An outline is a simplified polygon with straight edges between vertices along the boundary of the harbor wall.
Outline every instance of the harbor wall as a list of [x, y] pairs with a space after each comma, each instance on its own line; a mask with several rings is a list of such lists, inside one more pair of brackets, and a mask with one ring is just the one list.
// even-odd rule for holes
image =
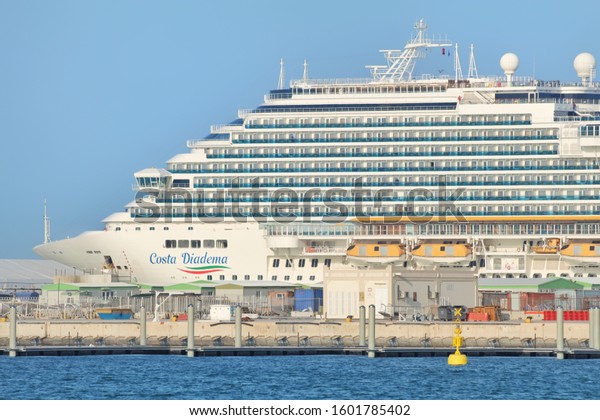
[[[19, 346], [42, 345], [139, 345], [140, 321], [61, 321], [20, 321], [17, 326], [17, 337]], [[290, 321], [258, 320], [242, 324], [242, 336], [245, 344], [264, 346], [288, 345], [329, 346], [358, 346], [359, 321]], [[556, 322], [539, 322], [462, 323], [462, 333], [467, 347], [556, 347]], [[450, 347], [454, 330], [453, 322], [386, 322], [378, 321], [376, 325], [376, 346], [421, 347]], [[235, 324], [203, 320], [195, 322], [195, 345], [200, 346], [211, 346], [216, 345], [233, 346], [235, 334]], [[187, 337], [188, 321], [147, 322], [147, 345], [184, 345]], [[564, 335], [568, 346], [575, 348], [584, 347], [589, 333], [588, 321], [564, 322]], [[0, 322], [0, 347], [7, 347], [9, 338], [9, 322]]]

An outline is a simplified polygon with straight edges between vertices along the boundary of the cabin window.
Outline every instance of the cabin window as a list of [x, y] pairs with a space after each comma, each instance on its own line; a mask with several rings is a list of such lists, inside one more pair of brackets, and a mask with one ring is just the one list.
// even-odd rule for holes
[[272, 280], [273, 281], [277, 281], [277, 275], [272, 275], [271, 281]]
[[315, 275], [311, 275], [309, 278], [310, 281], [314, 281], [316, 277]]
[[413, 302], [417, 302], [417, 292], [413, 292]]
[[290, 280], [290, 276], [289, 275], [285, 275], [284, 278], [285, 281], [289, 281]]
[[327, 258], [326, 260], [325, 258], [324, 264], [326, 267], [330, 267], [331, 265], [331, 259]]
[[224, 275], [220, 275], [219, 278], [219, 280], [225, 280], [225, 276]]
[[215, 241], [213, 240], [204, 240], [203, 244], [204, 248], [214, 248], [215, 244]]
[[226, 240], [217, 240], [216, 243], [216, 248], [227, 248], [228, 246], [228, 241]]
[[301, 281], [303, 277], [302, 275], [298, 275], [297, 278], [298, 281]]
[[178, 243], [178, 247], [181, 248], [189, 248], [189, 240], [179, 240]]
[[273, 267], [275, 268], [279, 267], [279, 264], [280, 260], [278, 259], [274, 259], [273, 262]]
[[236, 275], [232, 275], [232, 280], [237, 280], [238, 278], [238, 276]]
[[263, 275], [258, 275], [257, 278], [257, 280], [263, 280]]
[[245, 275], [244, 278], [244, 280], [250, 280], [250, 275]]
[[318, 259], [312, 259], [311, 262], [311, 267], [313, 267], [314, 268], [318, 266]]
[[286, 259], [286, 268], [291, 268], [292, 266], [292, 260], [290, 259]]
[[191, 248], [201, 248], [201, 240], [191, 240]]
[[301, 268], [305, 267], [305, 259], [300, 259], [298, 263], [299, 268]]
[[177, 246], [177, 241], [175, 240], [166, 240], [165, 243], [165, 247], [168, 248], [176, 248]]
[[212, 275], [207, 275], [207, 280], [212, 281], [213, 277]]

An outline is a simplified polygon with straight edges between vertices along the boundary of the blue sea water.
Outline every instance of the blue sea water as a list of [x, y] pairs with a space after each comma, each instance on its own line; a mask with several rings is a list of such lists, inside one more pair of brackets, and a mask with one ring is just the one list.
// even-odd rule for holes
[[137, 399], [164, 400], [206, 400], [221, 399], [241, 400], [262, 399], [285, 400], [305, 399], [368, 400], [408, 400], [431, 399], [439, 400], [500, 399], [550, 400], [555, 399], [600, 399], [600, 360], [559, 360], [549, 358], [471, 357], [467, 366], [449, 367], [446, 358], [370, 358], [355, 356], [215, 357], [205, 358], [190, 358], [179, 356], [114, 355], [110, 356], [53, 357], [1, 357], [0, 382], [0, 399], [77, 399], [122, 400]]

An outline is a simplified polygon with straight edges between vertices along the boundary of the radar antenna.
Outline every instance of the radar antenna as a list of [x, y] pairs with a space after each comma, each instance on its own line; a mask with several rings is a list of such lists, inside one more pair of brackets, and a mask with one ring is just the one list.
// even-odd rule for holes
[[404, 50], [380, 50], [384, 55], [387, 61], [387, 66], [367, 66], [371, 71], [374, 81], [381, 82], [393, 82], [405, 79], [411, 81], [413, 72], [417, 59], [426, 57], [426, 49], [440, 47], [449, 47], [453, 44], [447, 38], [439, 39], [427, 38], [427, 26], [422, 18], [414, 27], [418, 33], [405, 44]]

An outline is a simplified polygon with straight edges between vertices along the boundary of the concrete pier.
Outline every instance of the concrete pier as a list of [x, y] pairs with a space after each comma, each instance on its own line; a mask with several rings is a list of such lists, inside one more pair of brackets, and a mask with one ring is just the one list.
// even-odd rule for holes
[[9, 311], [10, 323], [9, 346], [9, 357], [16, 357], [17, 353], [17, 323], [16, 308], [15, 306], [11, 306]]
[[140, 346], [146, 346], [147, 344], [147, 317], [146, 310], [144, 306], [141, 306], [140, 311], [140, 323], [139, 342]]
[[365, 330], [366, 326], [366, 309], [364, 305], [361, 305], [359, 309], [359, 346], [365, 346], [366, 344]]
[[235, 347], [237, 348], [241, 348], [242, 346], [242, 310], [240, 306], [236, 306], [235, 311]]
[[187, 357], [195, 357], [195, 337], [194, 326], [195, 320], [194, 307], [191, 303], [187, 309], [187, 315], [188, 319], [187, 321], [188, 325], [187, 346]]
[[557, 309], [557, 318], [556, 325], [557, 329], [556, 348], [556, 358], [560, 360], [564, 358], [564, 312], [563, 308], [559, 306]]
[[600, 350], [600, 308], [596, 307], [595, 309], [594, 307], [594, 330], [592, 331], [592, 335], [594, 338], [594, 347], [591, 347], [595, 350]]
[[370, 304], [369, 309], [369, 323], [368, 346], [368, 358], [374, 358], [375, 356], [376, 333], [375, 328], [375, 306]]
[[596, 312], [596, 308], [590, 308], [589, 311], [589, 319], [588, 324], [589, 328], [588, 339], [588, 346], [591, 350], [596, 348], [596, 338], [595, 334], [596, 328], [595, 316]]

